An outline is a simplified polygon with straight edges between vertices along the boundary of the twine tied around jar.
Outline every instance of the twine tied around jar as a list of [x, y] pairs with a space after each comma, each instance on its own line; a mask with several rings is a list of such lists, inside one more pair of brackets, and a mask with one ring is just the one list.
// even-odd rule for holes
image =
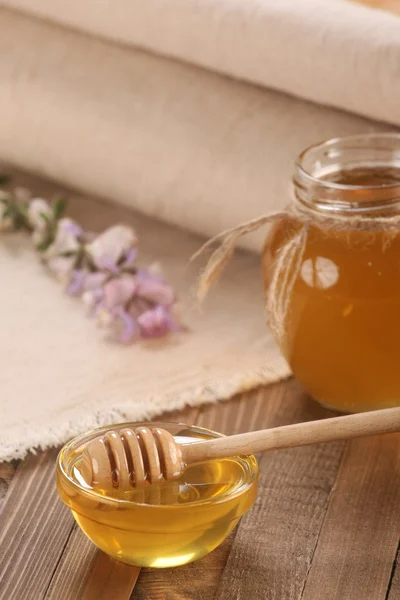
[[287, 212], [282, 211], [258, 217], [235, 227], [224, 231], [218, 234], [209, 240], [190, 258], [192, 262], [204, 254], [211, 247], [218, 243], [220, 244], [212, 253], [205, 267], [200, 276], [197, 291], [197, 296], [200, 303], [204, 300], [213, 284], [218, 280], [224, 268], [232, 257], [239, 239], [243, 236], [259, 229], [265, 225], [270, 224], [278, 220], [287, 216]]
[[399, 232], [400, 226], [400, 217], [399, 213], [386, 216], [374, 215], [366, 209], [365, 213], [355, 215], [331, 213], [324, 214], [322, 211], [301, 205], [294, 199], [286, 210], [263, 215], [220, 233], [209, 240], [191, 257], [192, 261], [198, 258], [217, 243], [218, 245], [209, 258], [205, 267], [199, 277], [197, 289], [197, 299], [202, 303], [213, 285], [218, 281], [224, 268], [232, 257], [236, 246], [240, 238], [265, 226], [270, 226], [287, 217], [295, 217], [300, 226], [299, 230], [289, 239], [280, 246], [272, 267], [272, 277], [265, 296], [265, 305], [269, 326], [278, 342], [282, 342], [285, 335], [287, 317], [293, 289], [296, 281], [301, 271], [311, 225], [318, 226], [332, 233], [337, 232], [338, 236], [343, 236], [343, 231], [353, 232], [357, 229], [371, 232], [371, 242], [376, 231], [386, 231], [382, 242], [384, 251]]
[[[269, 324], [273, 333], [278, 340], [282, 340], [285, 329], [285, 324], [292, 290], [300, 270], [305, 250], [309, 227], [309, 219], [303, 218], [303, 225], [297, 233], [280, 248], [273, 270], [273, 276], [268, 289], [265, 300]], [[240, 238], [265, 226], [270, 226], [294, 213], [289, 209], [264, 215], [224, 231], [207, 241], [192, 257], [192, 261], [201, 256], [216, 243], [220, 244], [212, 253], [206, 265], [199, 278], [197, 290], [197, 295], [199, 302], [203, 302], [213, 284], [217, 282], [223, 270], [233, 255], [236, 246]]]

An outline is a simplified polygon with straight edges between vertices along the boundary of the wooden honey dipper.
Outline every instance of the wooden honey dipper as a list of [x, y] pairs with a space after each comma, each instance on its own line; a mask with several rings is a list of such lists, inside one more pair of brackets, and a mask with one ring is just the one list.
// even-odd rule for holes
[[125, 428], [118, 431], [111, 430], [90, 442], [83, 451], [81, 471], [86, 482], [93, 487], [105, 489], [119, 488], [124, 490], [147, 483], [156, 483], [163, 479], [168, 481], [178, 478], [189, 464], [226, 457], [252, 454], [269, 450], [279, 449], [385, 433], [400, 432], [400, 407], [369, 412], [314, 421], [195, 442], [179, 444], [168, 431], [158, 428], [137, 427], [136, 429]]

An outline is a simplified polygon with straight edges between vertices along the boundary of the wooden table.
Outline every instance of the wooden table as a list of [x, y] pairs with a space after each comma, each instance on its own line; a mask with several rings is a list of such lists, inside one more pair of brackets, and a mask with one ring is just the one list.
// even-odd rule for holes
[[[257, 501], [223, 545], [202, 560], [184, 567], [162, 570], [134, 568], [114, 561], [96, 549], [77, 528], [69, 511], [58, 499], [54, 483], [55, 449], [29, 457], [20, 464], [4, 464], [0, 466], [0, 494], [4, 497], [0, 533], [0, 600], [259, 600], [400, 600], [400, 434], [394, 434], [357, 440], [268, 453], [260, 457], [260, 483]], [[236, 397], [228, 402], [166, 415], [165, 419], [195, 423], [227, 433], [233, 433], [325, 417], [331, 414], [311, 401], [292, 380]]]

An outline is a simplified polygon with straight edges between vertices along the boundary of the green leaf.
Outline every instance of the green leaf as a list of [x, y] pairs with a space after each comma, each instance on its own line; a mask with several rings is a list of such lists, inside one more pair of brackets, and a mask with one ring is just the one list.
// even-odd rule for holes
[[43, 212], [42, 213], [41, 211], [40, 216], [45, 222], [49, 224], [51, 223], [51, 219], [50, 219], [49, 215]]
[[25, 226], [25, 223], [23, 217], [17, 212], [16, 212], [13, 217], [13, 228], [16, 232], [17, 231], [21, 229]]
[[44, 240], [38, 244], [36, 246], [36, 250], [43, 253], [44, 252], [48, 249], [52, 242], [52, 240], [50, 236], [46, 236]]
[[28, 208], [26, 204], [20, 203], [19, 203], [17, 207], [19, 215], [20, 215], [22, 219], [26, 222], [28, 222]]
[[0, 172], [0, 185], [7, 185], [11, 182], [12, 178], [11, 176], [6, 174], [1, 174]]
[[49, 244], [46, 242], [41, 242], [41, 243], [36, 245], [36, 250], [39, 252], [43, 252], [48, 249]]
[[12, 206], [9, 204], [5, 209], [2, 215], [4, 217], [2, 218], [7, 218], [15, 216], [14, 215], [14, 213], [12, 209]]
[[66, 209], [68, 200], [64, 197], [59, 197], [54, 200], [54, 201], [52, 206], [54, 218], [58, 220], [62, 217]]

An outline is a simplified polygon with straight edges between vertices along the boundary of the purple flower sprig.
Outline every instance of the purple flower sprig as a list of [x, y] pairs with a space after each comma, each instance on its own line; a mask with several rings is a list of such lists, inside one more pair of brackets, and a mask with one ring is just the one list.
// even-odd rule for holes
[[0, 193], [0, 230], [12, 230], [24, 228], [31, 232], [33, 244], [48, 268], [63, 285], [67, 294], [80, 297], [101, 326], [107, 327], [124, 344], [143, 338], [156, 338], [181, 329], [175, 315], [176, 297], [172, 288], [162, 277], [155, 265], [143, 270], [137, 264], [137, 238], [135, 232], [126, 225], [114, 225], [98, 235], [86, 231], [74, 220], [63, 217], [66, 202], [61, 199], [51, 203], [41, 198], [32, 198], [26, 189]]
[[[66, 280], [66, 289], [68, 294], [81, 296], [101, 326], [111, 327], [117, 332], [122, 343], [128, 343], [139, 338], [151, 338], [164, 336], [171, 331], [177, 331], [179, 327], [174, 315], [175, 295], [173, 290], [153, 268], [141, 269], [137, 267], [137, 239], [132, 229], [123, 225], [115, 225], [82, 246], [80, 252], [83, 257], [79, 264], [75, 263], [74, 268], [69, 270]], [[54, 268], [54, 262], [49, 266]]]

